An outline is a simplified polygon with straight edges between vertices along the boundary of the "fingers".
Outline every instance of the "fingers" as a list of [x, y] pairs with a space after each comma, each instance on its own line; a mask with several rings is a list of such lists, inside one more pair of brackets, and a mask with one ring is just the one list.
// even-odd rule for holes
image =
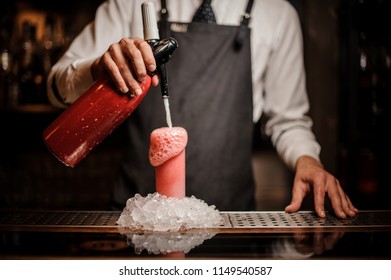
[[316, 209], [324, 207], [325, 192], [326, 194], [326, 191], [331, 202], [333, 210], [335, 214], [338, 218], [345, 219], [348, 217], [353, 217], [357, 214], [358, 210], [353, 206], [349, 198], [345, 193], [340, 185], [338, 180], [330, 174], [326, 174], [326, 178], [324, 184], [319, 186], [314, 185], [314, 192], [318, 194], [316, 199], [315, 197], [315, 205]]
[[159, 83], [159, 76], [157, 75], [153, 75], [151, 81], [151, 85], [153, 86], [157, 86]]
[[320, 175], [318, 178], [317, 176], [317, 180], [314, 180], [314, 187], [313, 185], [314, 193], [314, 202], [315, 210], [318, 216], [322, 218], [324, 218], [326, 217], [324, 204], [325, 200], [325, 196], [326, 190], [325, 191], [326, 186], [325, 185], [324, 180], [320, 179]]
[[[155, 72], [156, 65], [152, 50], [148, 43], [142, 39], [136, 38], [129, 39], [125, 38], [120, 40], [118, 43], [112, 44], [102, 57], [101, 62], [116, 85], [121, 92], [126, 93], [130, 92], [137, 95], [141, 94], [142, 90], [139, 84], [145, 82], [147, 73], [147, 71]], [[152, 85], [157, 85], [159, 79], [153, 78]]]
[[314, 205], [317, 215], [322, 218], [326, 218], [325, 205], [326, 193], [331, 202], [333, 210], [338, 218], [344, 219], [348, 217], [354, 217], [358, 212], [340, 185], [338, 180], [331, 174], [326, 171], [319, 163], [319, 162], [307, 157], [303, 157], [298, 160], [292, 194], [292, 201], [285, 209], [286, 212], [294, 212], [299, 210], [305, 195], [312, 190], [314, 198]]
[[[123, 93], [129, 92], [129, 86], [134, 80], [133, 76], [129, 67], [125, 66], [127, 64], [126, 59], [120, 50], [119, 45], [111, 45], [107, 52], [102, 56], [102, 62], [104, 66], [119, 90]], [[128, 84], [125, 80], [125, 77], [128, 81]]]
[[155, 62], [151, 48], [147, 42], [139, 38], [132, 39], [123, 39], [118, 43], [123, 53], [126, 58], [126, 62], [123, 66], [126, 72], [129, 68], [129, 63], [135, 75], [135, 79], [141, 82], [144, 82], [147, 74], [147, 70], [154, 71], [156, 67]]
[[339, 185], [334, 178], [333, 180], [330, 180], [326, 181], [328, 194], [329, 198], [330, 198], [333, 209], [336, 216], [344, 220], [347, 216], [342, 206], [343, 202], [342, 203], [343, 197], [342, 195], [341, 197], [341, 193], [338, 189]]
[[349, 208], [354, 214], [354, 216], [358, 214], [359, 210], [353, 205], [349, 197], [345, 194], [347, 200], [347, 204]]
[[290, 213], [298, 211], [300, 209], [302, 202], [308, 191], [309, 190], [308, 185], [307, 185], [301, 181], [296, 181], [293, 187], [292, 194], [292, 199], [290, 203], [285, 209], [286, 212]]
[[344, 193], [344, 192], [338, 181], [339, 180], [336, 180], [336, 184], [339, 194], [339, 195], [341, 198], [341, 202], [342, 212], [343, 210], [345, 214], [350, 217], [354, 217], [358, 212], [357, 208], [354, 207], [346, 193]]

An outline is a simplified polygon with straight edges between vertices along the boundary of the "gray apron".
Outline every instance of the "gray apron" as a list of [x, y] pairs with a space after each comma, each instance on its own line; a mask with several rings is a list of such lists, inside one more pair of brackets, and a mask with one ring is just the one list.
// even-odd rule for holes
[[[161, 38], [174, 37], [180, 45], [167, 65], [169, 81], [170, 104], [173, 126], [181, 126], [187, 130], [189, 140], [186, 149], [186, 196], [194, 196], [205, 201], [208, 205], [214, 205], [220, 210], [255, 210], [253, 173], [251, 165], [253, 121], [250, 37], [248, 21], [240, 26], [223, 26], [215, 24], [193, 23], [172, 23], [167, 21], [167, 14], [161, 14], [160, 28]], [[128, 198], [139, 192], [143, 196], [155, 192], [155, 181], [154, 168], [149, 164], [148, 154], [150, 133], [156, 128], [167, 126], [162, 98], [158, 86], [150, 91], [137, 109], [126, 122], [129, 146], [124, 153], [125, 159], [122, 165], [120, 179], [114, 188], [113, 203], [121, 209]], [[241, 32], [239, 48], [237, 42], [239, 28], [248, 32]], [[162, 1], [162, 11], [166, 11], [164, 1]]]

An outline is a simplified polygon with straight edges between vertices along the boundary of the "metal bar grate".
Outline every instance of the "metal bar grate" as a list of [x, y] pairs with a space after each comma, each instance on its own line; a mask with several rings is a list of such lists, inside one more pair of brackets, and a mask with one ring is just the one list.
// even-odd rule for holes
[[[305, 211], [289, 214], [282, 211], [277, 211], [273, 212], [221, 212], [223, 219], [223, 223], [216, 228], [219, 229], [249, 229], [314, 228], [367, 227], [391, 227], [391, 211], [362, 211], [354, 218], [341, 220], [329, 214], [326, 219], [321, 219], [313, 212], [309, 211]], [[98, 211], [0, 211], [0, 226], [2, 230], [8, 227], [22, 227], [26, 226], [43, 228], [52, 227], [92, 228], [110, 228], [117, 227], [116, 222], [119, 218], [120, 212], [108, 211], [104, 212]]]
[[24, 226], [22, 225], [35, 226], [110, 226], [114, 226], [119, 216], [120, 212], [113, 212], [109, 211], [105, 212], [85, 211], [14, 211], [12, 212], [0, 212], [0, 226], [11, 225], [15, 226], [17, 225]]
[[335, 217], [329, 214], [325, 219], [322, 219], [317, 216], [315, 212], [310, 211], [306, 211], [294, 213], [288, 213], [280, 211], [274, 212], [228, 212], [222, 213], [223, 216], [227, 215], [232, 228], [303, 228], [348, 227], [391, 227], [391, 211], [363, 211], [359, 213], [359, 215], [354, 218], [350, 218], [343, 220]]

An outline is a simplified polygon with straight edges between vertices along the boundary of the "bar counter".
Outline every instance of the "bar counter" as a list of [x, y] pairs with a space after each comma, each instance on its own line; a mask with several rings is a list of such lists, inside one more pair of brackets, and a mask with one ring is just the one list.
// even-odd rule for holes
[[144, 232], [136, 229], [122, 228], [115, 224], [121, 212], [107, 211], [74, 211], [0, 210], [0, 259], [159, 259], [163, 258], [186, 259], [373, 259], [391, 259], [391, 210], [362, 211], [354, 218], [339, 220], [329, 212], [326, 219], [319, 219], [314, 212], [306, 211], [290, 214], [278, 211], [266, 212], [221, 212], [224, 221], [216, 228], [204, 229], [193, 229], [176, 232]]

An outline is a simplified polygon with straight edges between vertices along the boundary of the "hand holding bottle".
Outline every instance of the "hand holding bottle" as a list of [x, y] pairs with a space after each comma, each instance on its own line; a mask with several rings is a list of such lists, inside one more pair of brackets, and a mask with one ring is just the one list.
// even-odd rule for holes
[[[118, 89], [123, 93], [129, 93], [132, 95], [139, 95], [143, 92], [139, 83], [144, 83], [149, 72], [154, 72], [156, 69], [156, 63], [151, 46], [144, 40], [139, 38], [138, 38], [124, 38], [118, 42], [110, 45], [107, 51], [102, 56], [95, 60], [91, 67], [91, 71], [92, 75], [95, 80], [104, 76], [109, 75]], [[151, 86], [157, 86], [159, 82], [158, 75], [153, 75], [151, 82]]]

